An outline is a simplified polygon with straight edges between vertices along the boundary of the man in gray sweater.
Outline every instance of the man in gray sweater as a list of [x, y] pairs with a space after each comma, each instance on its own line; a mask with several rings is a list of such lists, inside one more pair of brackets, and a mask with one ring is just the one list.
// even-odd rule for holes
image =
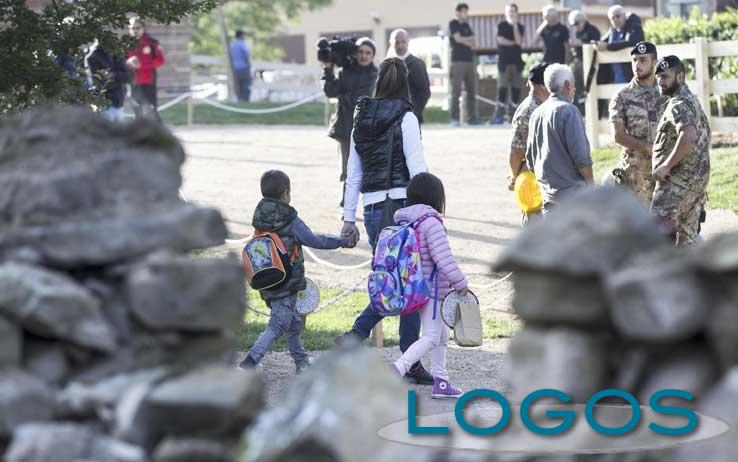
[[526, 157], [528, 168], [535, 173], [543, 198], [543, 212], [545, 216], [562, 198], [583, 187], [594, 184], [589, 142], [587, 138], [583, 119], [580, 112], [572, 103], [576, 91], [574, 76], [569, 68], [561, 64], [552, 64], [547, 67], [544, 74], [544, 82], [550, 93], [549, 99], [536, 109], [530, 117]]

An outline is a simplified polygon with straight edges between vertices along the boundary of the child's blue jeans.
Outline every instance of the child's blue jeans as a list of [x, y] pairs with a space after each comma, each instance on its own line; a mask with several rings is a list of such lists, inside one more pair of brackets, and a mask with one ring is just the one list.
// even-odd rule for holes
[[301, 340], [301, 334], [304, 328], [304, 324], [301, 315], [296, 311], [297, 293], [286, 297], [280, 298], [267, 301], [267, 305], [271, 308], [271, 315], [267, 327], [260, 335], [247, 354], [258, 364], [263, 357], [271, 348], [274, 342], [284, 335], [287, 336], [288, 349], [296, 365], [301, 366], [307, 365], [309, 360]]

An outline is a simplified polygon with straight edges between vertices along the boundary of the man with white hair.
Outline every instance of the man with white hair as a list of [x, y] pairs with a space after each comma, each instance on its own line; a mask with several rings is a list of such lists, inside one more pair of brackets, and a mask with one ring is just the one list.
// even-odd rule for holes
[[544, 72], [544, 83], [551, 96], [534, 111], [530, 118], [526, 157], [526, 164], [535, 174], [543, 195], [543, 215], [550, 213], [553, 207], [569, 194], [585, 186], [594, 184], [590, 147], [581, 113], [572, 103], [576, 89], [574, 76], [569, 68], [561, 64], [550, 64]]
[[410, 95], [410, 100], [413, 105], [413, 111], [418, 119], [419, 123], [423, 122], [422, 114], [426, 106], [431, 94], [430, 85], [425, 62], [421, 59], [411, 54], [409, 50], [409, 44], [410, 38], [408, 32], [403, 29], [395, 29], [390, 36], [390, 49], [388, 56], [394, 56], [398, 57], [404, 61], [408, 70], [408, 80]]
[[580, 10], [574, 10], [570, 12], [568, 19], [570, 26], [573, 27], [575, 36], [569, 40], [571, 44], [573, 57], [572, 70], [575, 76], [576, 86], [577, 93], [575, 97], [575, 103], [582, 113], [584, 113], [584, 92], [585, 86], [583, 60], [583, 52], [582, 45], [600, 41], [601, 36], [600, 31], [593, 25], [588, 20], [587, 16]]
[[[598, 51], [616, 51], [628, 48], [632, 48], [638, 43], [644, 40], [644, 35], [641, 20], [638, 16], [632, 13], [627, 14], [623, 6], [617, 4], [610, 7], [608, 11], [608, 17], [611, 24], [610, 28], [598, 45]], [[598, 72], [598, 83], [627, 83], [634, 77], [629, 63], [619, 63], [615, 64], [601, 65]]]
[[536, 31], [534, 42], [539, 43], [543, 40], [543, 47], [544, 51], [543, 62], [564, 64], [569, 61], [569, 49], [568, 45], [569, 37], [569, 31], [567, 27], [559, 21], [559, 12], [554, 6], [548, 5], [542, 9], [543, 21]]

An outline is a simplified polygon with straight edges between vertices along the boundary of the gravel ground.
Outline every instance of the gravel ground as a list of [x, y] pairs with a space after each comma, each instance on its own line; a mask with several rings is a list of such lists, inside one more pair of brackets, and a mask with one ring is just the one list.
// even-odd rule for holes
[[[219, 208], [227, 219], [232, 238], [249, 236], [251, 215], [259, 199], [259, 178], [264, 171], [275, 168], [284, 170], [292, 179], [293, 204], [314, 231], [338, 234], [341, 224], [338, 145], [320, 127], [238, 126], [215, 127], [176, 128], [175, 133], [184, 141], [188, 156], [184, 169], [183, 191], [188, 200]], [[441, 177], [446, 187], [447, 201], [446, 223], [454, 252], [462, 268], [474, 283], [487, 284], [503, 276], [489, 273], [489, 265], [519, 231], [520, 212], [505, 185], [507, 170], [507, 146], [511, 137], [510, 128], [452, 128], [444, 126], [426, 126], [423, 133], [425, 153], [430, 170]], [[509, 341], [496, 340], [474, 349], [450, 348], [448, 361], [453, 381], [464, 389], [484, 388], [503, 389], [499, 381], [501, 364]], [[271, 403], [287, 387], [295, 371], [288, 353], [270, 353], [263, 362]], [[307, 261], [307, 274], [322, 287], [349, 288], [366, 270], [336, 270]], [[509, 293], [512, 287], [508, 280], [490, 290], [477, 290], [483, 309], [510, 309]], [[711, 210], [703, 234], [707, 238], [717, 233], [738, 230], [738, 217], [730, 211]], [[342, 265], [353, 265], [369, 259], [370, 251], [365, 238], [356, 249], [317, 253], [323, 259]], [[428, 389], [423, 387], [420, 391], [422, 414], [452, 410], [452, 403], [427, 399]], [[238, 249], [223, 247], [208, 250], [208, 255], [221, 256]], [[395, 347], [382, 350], [385, 356], [395, 358], [399, 353]]]

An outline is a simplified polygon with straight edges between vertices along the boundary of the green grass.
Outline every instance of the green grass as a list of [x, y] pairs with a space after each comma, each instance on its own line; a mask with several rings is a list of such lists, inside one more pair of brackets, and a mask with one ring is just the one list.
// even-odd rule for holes
[[[330, 349], [334, 347], [334, 337], [350, 329], [356, 317], [361, 313], [369, 300], [364, 292], [355, 292], [342, 301], [307, 317], [307, 326], [302, 335], [302, 339], [306, 349], [312, 351]], [[485, 339], [504, 337], [509, 337], [520, 329], [519, 321], [512, 321], [510, 316], [504, 315], [495, 315], [483, 312], [483, 330]], [[239, 348], [245, 350], [251, 347], [260, 333], [264, 330], [268, 322], [268, 318], [247, 309], [244, 323], [237, 334]], [[399, 317], [388, 317], [383, 322], [383, 330], [385, 341], [385, 346], [396, 346], [399, 340], [398, 333]], [[268, 314], [269, 310], [260, 299], [258, 293], [251, 291], [249, 295], [249, 304], [255, 309]], [[333, 289], [321, 291], [322, 300], [328, 300], [338, 295], [341, 291]], [[273, 347], [274, 351], [286, 351], [286, 342], [283, 337]]]
[[[254, 115], [234, 113], [202, 104], [195, 105], [193, 115], [193, 123], [198, 124], [219, 124], [223, 125], [234, 124], [292, 125], [325, 125], [325, 103], [312, 102], [279, 113]], [[187, 120], [186, 104], [182, 102], [162, 112], [161, 115], [164, 122], [173, 125], [185, 125]], [[448, 111], [437, 108], [427, 108], [424, 112], [425, 123], [448, 123], [449, 119]], [[285, 105], [287, 103], [271, 103], [267, 102], [247, 103], [238, 103], [228, 102], [227, 105], [244, 108], [257, 109], [271, 108]]]
[[[728, 209], [738, 214], [738, 146], [715, 148], [710, 150], [711, 162], [711, 176], [708, 188], [708, 207], [715, 209]], [[594, 163], [594, 178], [598, 182], [608, 169], [614, 168], [618, 161], [620, 153], [619, 149], [612, 147], [593, 150], [592, 155]]]

